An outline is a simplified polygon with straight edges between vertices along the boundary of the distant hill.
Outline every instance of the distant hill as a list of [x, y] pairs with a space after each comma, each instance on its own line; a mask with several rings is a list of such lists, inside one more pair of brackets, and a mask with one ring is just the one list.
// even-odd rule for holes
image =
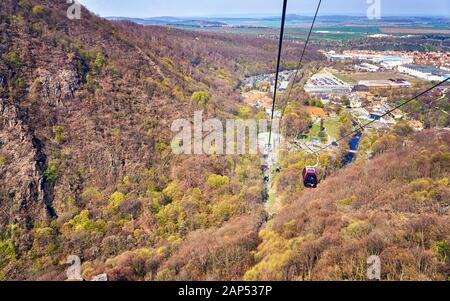
[[[125, 20], [145, 25], [170, 25], [175, 26], [179, 25], [190, 26], [214, 26], [219, 27], [232, 24], [240, 23], [251, 23], [281, 21], [280, 16], [250, 17], [191, 17], [187, 18], [162, 16], [163, 17], [139, 18], [117, 17], [108, 17], [109, 20]], [[416, 23], [420, 24], [430, 22], [447, 24], [450, 23], [450, 19], [443, 17], [402, 17], [388, 16], [384, 17], [380, 20], [369, 20], [364, 16], [324, 15], [326, 16], [320, 16], [319, 23], [330, 24], [366, 24], [368, 25], [380, 23], [390, 23], [394, 24], [399, 23]], [[303, 16], [295, 14], [289, 14], [287, 17], [287, 22], [310, 22], [313, 16]]]
[[138, 24], [145, 25], [164, 25], [181, 26], [204, 27], [222, 27], [228, 24], [221, 22], [212, 20], [204, 19], [186, 19], [171, 17], [166, 17], [144, 18], [138, 18], [116, 17], [108, 17], [109, 20], [120, 21], [130, 21]]

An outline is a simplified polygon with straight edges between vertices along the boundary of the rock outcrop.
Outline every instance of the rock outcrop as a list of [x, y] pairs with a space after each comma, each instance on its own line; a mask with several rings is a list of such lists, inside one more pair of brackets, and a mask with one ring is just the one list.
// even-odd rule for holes
[[40, 141], [32, 133], [24, 121], [26, 115], [15, 105], [8, 104], [0, 99], [0, 178], [2, 185], [0, 188], [0, 205], [2, 209], [0, 217], [0, 224], [15, 222], [31, 228], [35, 218], [44, 218], [48, 215], [53, 216], [55, 213], [52, 208], [48, 190], [49, 188], [45, 180], [44, 173], [46, 166], [46, 158]]
[[52, 73], [47, 70], [38, 70], [38, 77], [40, 84], [42, 99], [47, 103], [53, 106], [62, 106], [64, 102], [74, 98], [75, 91], [79, 88], [82, 83], [84, 72], [79, 66], [81, 65], [75, 57], [73, 57], [65, 69], [60, 70], [56, 73]]

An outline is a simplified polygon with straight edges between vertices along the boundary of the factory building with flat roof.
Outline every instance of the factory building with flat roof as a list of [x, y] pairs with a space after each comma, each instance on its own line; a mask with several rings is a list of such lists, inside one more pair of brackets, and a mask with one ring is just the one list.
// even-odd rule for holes
[[429, 65], [421, 65], [407, 64], [398, 67], [398, 71], [415, 77], [430, 81], [442, 81], [450, 77], [450, 71], [442, 69]]
[[324, 72], [315, 75], [309, 79], [307, 83], [304, 88], [307, 93], [314, 94], [347, 94], [351, 92], [353, 88], [353, 85], [348, 84], [339, 79], [335, 76], [328, 72]]
[[386, 80], [362, 80], [358, 82], [358, 86], [365, 86], [370, 88], [368, 89], [389, 88], [406, 88], [411, 86], [411, 84], [407, 81], [403, 79], [388, 79]]

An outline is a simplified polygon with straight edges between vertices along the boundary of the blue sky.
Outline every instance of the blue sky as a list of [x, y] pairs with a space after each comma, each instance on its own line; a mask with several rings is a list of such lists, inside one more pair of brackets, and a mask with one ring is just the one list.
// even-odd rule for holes
[[[234, 16], [257, 15], [279, 15], [281, 8], [282, 0], [80, 0], [80, 2], [86, 6], [92, 11], [104, 17], [111, 16], [142, 17], [169, 16]], [[450, 0], [381, 0], [382, 15], [387, 16], [427, 16], [431, 15], [446, 16], [450, 16]], [[321, 10], [321, 14], [326, 15], [338, 14], [339, 15], [365, 15], [368, 7], [367, 1], [378, 1], [376, 0], [323, 0]], [[288, 11], [293, 14], [312, 15], [319, 0], [290, 0]]]

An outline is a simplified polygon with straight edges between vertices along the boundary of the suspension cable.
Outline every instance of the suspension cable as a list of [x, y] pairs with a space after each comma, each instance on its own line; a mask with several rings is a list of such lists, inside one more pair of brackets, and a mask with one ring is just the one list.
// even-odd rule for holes
[[[356, 134], [362, 131], [367, 127], [375, 123], [396, 110], [426, 94], [450, 80], [450, 77], [437, 84], [395, 107], [382, 115], [377, 119], [371, 121], [363, 125], [358, 125], [357, 129], [346, 135], [338, 139], [331, 144], [329, 144], [321, 148], [317, 152], [313, 152], [318, 156], [322, 152], [335, 144]], [[275, 110], [277, 90], [279, 73], [280, 69], [282, 49], [283, 43], [285, 26], [287, 5], [287, 0], [283, 0], [283, 8], [278, 53], [276, 73], [271, 117], [269, 137], [268, 145], [271, 145], [272, 130]], [[281, 118], [283, 117], [297, 77], [299, 72], [303, 67], [303, 59], [313, 31], [321, 5], [322, 0], [319, 0], [317, 8], [304, 46], [300, 60], [286, 96]], [[302, 73], [302, 79], [305, 74]]]
[[283, 0], [283, 9], [282, 13], [281, 26], [279, 42], [278, 53], [276, 72], [275, 79], [274, 93], [273, 96], [272, 109], [270, 126], [269, 139], [268, 143], [269, 147], [271, 145], [272, 131], [274, 117], [276, 100], [278, 83], [279, 72], [280, 68], [282, 51], [283, 42], [285, 25], [286, 18], [287, 4], [288, 0]]
[[[289, 90], [285, 99], [281, 118], [283, 118], [287, 106], [289, 102], [290, 97], [299, 72], [303, 67], [303, 61], [306, 51], [308, 45], [315, 25], [319, 10], [320, 10], [321, 6], [322, 0], [319, 0], [318, 6], [317, 6], [313, 20], [306, 40], [303, 49], [300, 60], [293, 78], [291, 82]], [[302, 75], [300, 79], [302, 79], [304, 75], [304, 73], [302, 73]]]
[[413, 101], [426, 94], [450, 80], [450, 77], [422, 92], [410, 99], [404, 102], [380, 116], [379, 119], [376, 119], [369, 122], [363, 125], [358, 125], [357, 129], [350, 133], [342, 137], [335, 141], [331, 144], [329, 144], [321, 148], [316, 152], [319, 153], [327, 149], [335, 144], [356, 134], [362, 131], [367, 127], [372, 124], [375, 123], [380, 120], [384, 117], [390, 114], [396, 110]]

